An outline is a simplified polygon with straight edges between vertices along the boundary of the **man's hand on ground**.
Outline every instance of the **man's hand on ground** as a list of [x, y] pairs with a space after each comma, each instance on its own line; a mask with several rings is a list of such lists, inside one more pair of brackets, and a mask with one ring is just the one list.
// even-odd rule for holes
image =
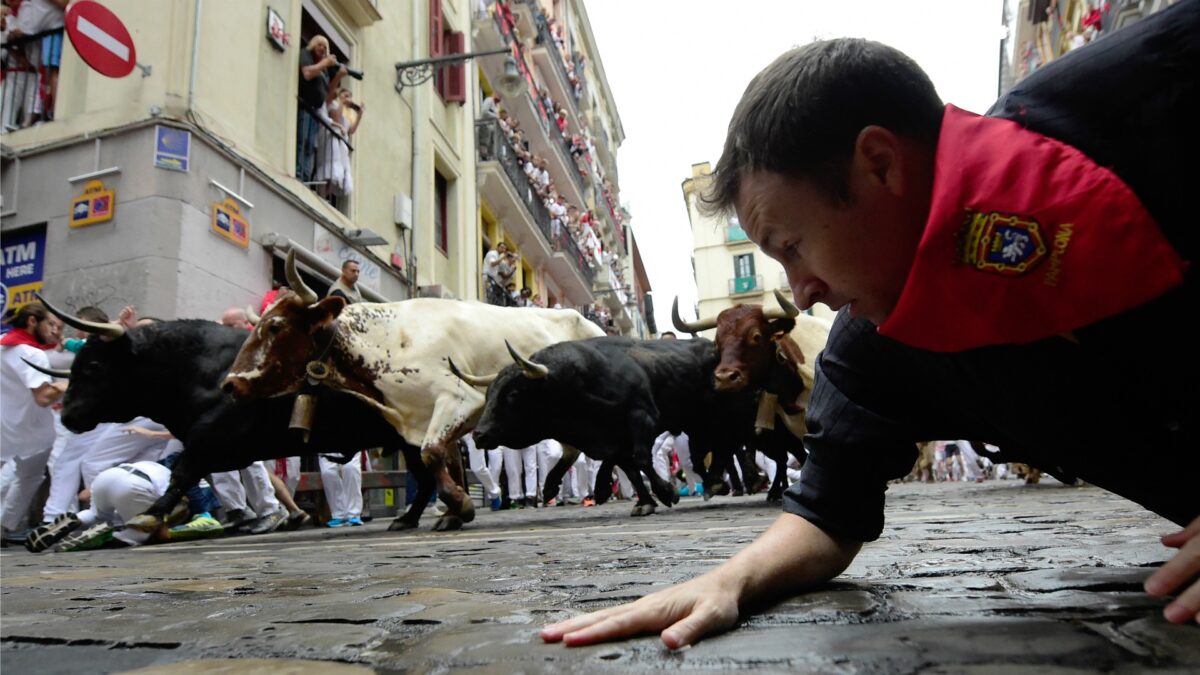
[[1200, 622], [1200, 556], [1200, 517], [1196, 517], [1185, 529], [1162, 538], [1162, 544], [1180, 550], [1146, 581], [1145, 589], [1150, 596], [1161, 597], [1178, 592], [1177, 598], [1164, 608], [1164, 616], [1173, 623]]
[[738, 593], [711, 574], [657, 592], [630, 603], [598, 611], [547, 626], [539, 634], [547, 642], [562, 642], [568, 646], [580, 646], [615, 640], [661, 630], [661, 640], [667, 648], [676, 649], [693, 644], [705, 635], [727, 629], [733, 626], [738, 616]]

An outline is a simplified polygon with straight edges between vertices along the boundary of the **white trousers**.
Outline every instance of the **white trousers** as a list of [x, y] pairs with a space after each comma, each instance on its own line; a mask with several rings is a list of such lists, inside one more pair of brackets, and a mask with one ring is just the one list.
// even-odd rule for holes
[[[161, 495], [152, 483], [120, 467], [113, 467], [100, 473], [92, 483], [90, 508], [77, 514], [84, 526], [90, 526], [99, 522], [105, 522], [120, 528], [128, 520], [146, 511]], [[137, 545], [145, 542], [153, 534], [129, 528], [115, 532], [114, 537], [131, 545]]]
[[362, 485], [362, 453], [360, 452], [344, 465], [327, 459], [323, 456], [319, 458], [319, 462], [325, 495], [333, 519], [344, 520], [361, 516], [363, 508]]
[[537, 445], [519, 449], [514, 449], [501, 446], [503, 450], [503, 458], [507, 480], [509, 499], [536, 498], [537, 494], [537, 462], [536, 453]]
[[[768, 479], [773, 482], [776, 474], [776, 462], [761, 452], [755, 451], [755, 460], [758, 467], [763, 470]], [[789, 464], [785, 465], [786, 475], [785, 479], [786, 483], [785, 487], [792, 485], [800, 480], [801, 470], [791, 468], [790, 464], [792, 459], [789, 454]]]
[[19, 529], [43, 480], [44, 474], [51, 451], [49, 447], [44, 450], [21, 457], [13, 457], [10, 461], [14, 468], [13, 476], [7, 487], [0, 513], [0, 524], [5, 530], [14, 531]]
[[680, 464], [687, 478], [689, 486], [701, 485], [704, 479], [694, 471], [690, 449], [690, 439], [686, 433], [681, 433], [675, 440], [675, 452], [678, 458]]
[[561, 444], [551, 438], [543, 441], [536, 445], [537, 459], [537, 484], [539, 487], [539, 494], [544, 487], [547, 475], [555, 466], [562, 457], [563, 453], [563, 448]]
[[110, 424], [106, 423], [81, 434], [74, 434], [64, 429], [62, 449], [52, 463], [50, 492], [43, 513], [43, 522], [52, 522], [57, 516], [78, 510], [78, 494], [81, 488], [83, 462], [92, 446]]
[[500, 497], [501, 490], [498, 482], [503, 458], [503, 454], [499, 448], [486, 451], [486, 461], [485, 457], [485, 451], [476, 447], [472, 434], [466, 434], [462, 440], [467, 444], [470, 469], [484, 488], [486, 500], [490, 500]]
[[592, 485], [589, 481], [593, 478], [593, 472], [589, 471], [588, 464], [588, 458], [580, 452], [575, 462], [566, 473], [563, 479], [562, 494], [563, 498], [581, 499], [591, 493]]
[[220, 472], [212, 474], [212, 486], [216, 493], [226, 514], [235, 509], [244, 511], [251, 510], [260, 517], [270, 514], [282, 508], [275, 495], [275, 491], [267, 473], [267, 469], [263, 461], [253, 463], [240, 471]]
[[651, 449], [651, 456], [654, 469], [664, 481], [674, 484], [671, 472], [671, 457], [676, 445], [676, 438], [668, 432], [664, 432], [657, 437]]

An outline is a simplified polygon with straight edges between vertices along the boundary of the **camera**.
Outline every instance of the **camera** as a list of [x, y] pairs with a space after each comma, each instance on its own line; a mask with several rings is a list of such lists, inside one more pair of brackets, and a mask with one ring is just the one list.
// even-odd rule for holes
[[326, 71], [331, 79], [335, 76], [339, 69], [344, 68], [347, 75], [361, 81], [364, 76], [363, 70], [351, 68], [349, 66], [339, 63], [334, 63], [328, 67]]

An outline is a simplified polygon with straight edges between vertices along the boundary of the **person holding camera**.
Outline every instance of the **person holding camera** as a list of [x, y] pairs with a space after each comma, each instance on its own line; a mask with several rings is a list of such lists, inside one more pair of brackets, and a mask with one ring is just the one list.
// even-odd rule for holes
[[317, 120], [318, 114], [332, 96], [336, 96], [341, 78], [348, 72], [345, 66], [339, 64], [336, 56], [332, 54], [326, 37], [318, 35], [311, 39], [305, 49], [300, 50], [300, 83], [299, 88], [300, 108], [298, 114], [296, 175], [302, 180], [308, 181], [312, 179], [320, 124]]

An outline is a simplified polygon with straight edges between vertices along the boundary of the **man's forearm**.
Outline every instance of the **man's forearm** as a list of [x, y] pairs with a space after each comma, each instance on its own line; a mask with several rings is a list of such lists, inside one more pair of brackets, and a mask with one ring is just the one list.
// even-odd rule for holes
[[750, 545], [708, 574], [738, 590], [742, 605], [768, 599], [790, 595], [834, 578], [847, 568], [863, 545], [859, 542], [839, 542], [802, 517], [783, 512], [773, 525]]

